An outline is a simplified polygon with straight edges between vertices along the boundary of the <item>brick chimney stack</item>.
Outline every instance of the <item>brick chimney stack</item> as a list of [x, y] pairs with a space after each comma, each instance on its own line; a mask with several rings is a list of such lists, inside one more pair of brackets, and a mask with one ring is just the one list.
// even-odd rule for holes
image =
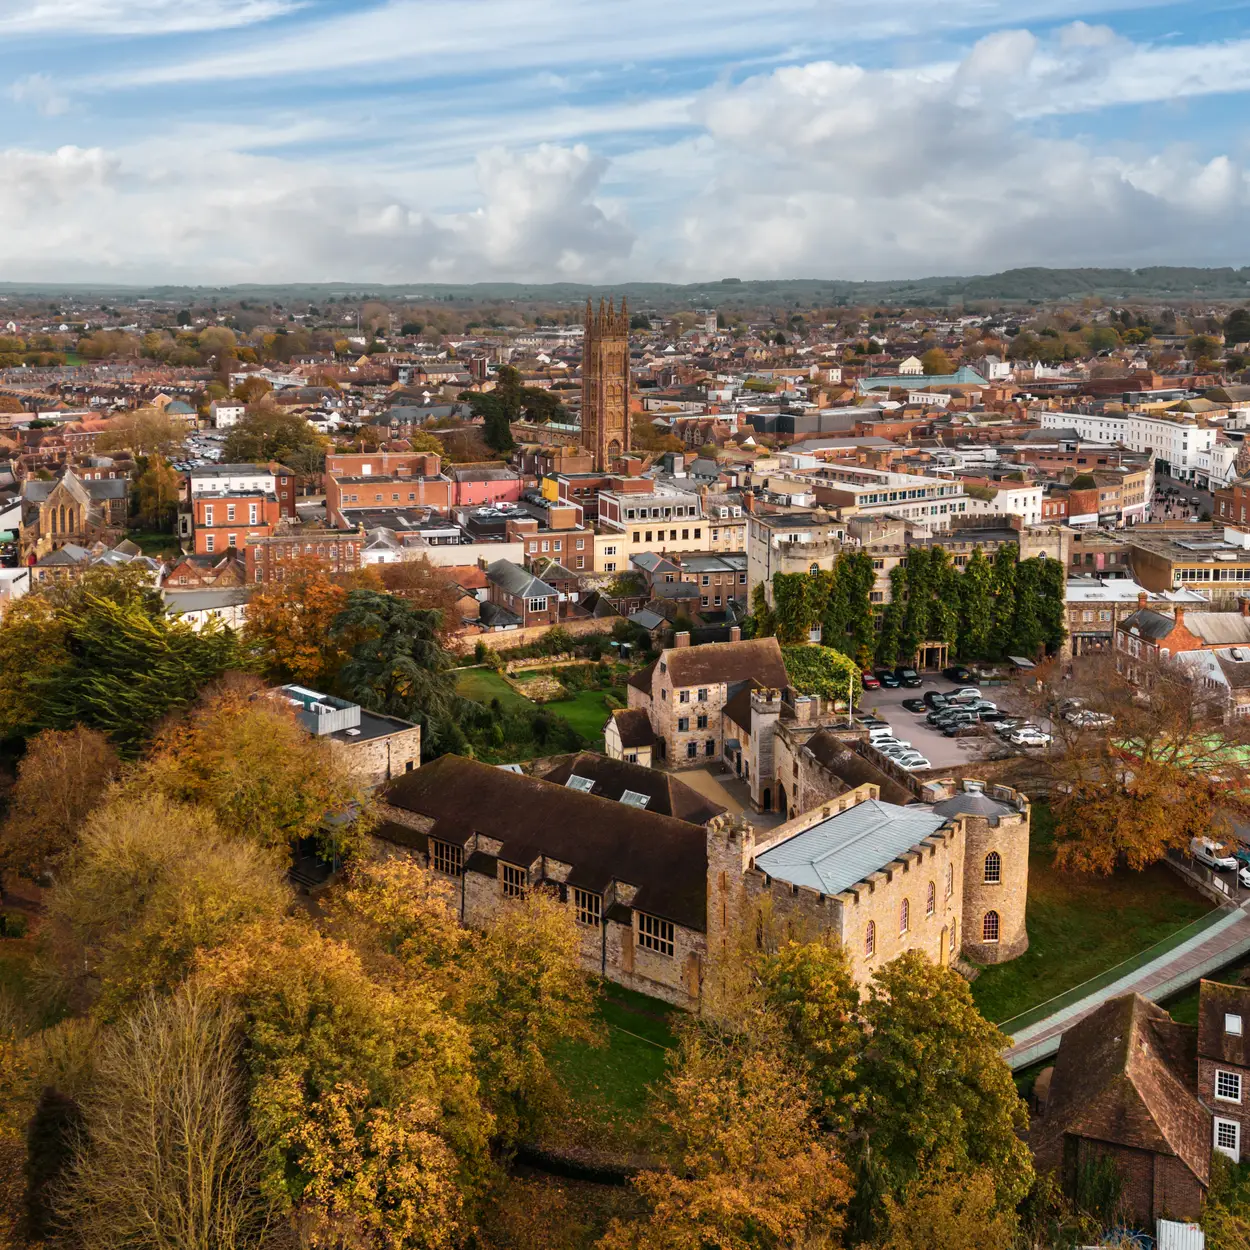
[[1139, 610], [1147, 608], [1148, 598], [1147, 594], [1144, 590], [1139, 593], [1137, 601]]
[[1183, 627], [1184, 622], [1185, 610], [1184, 606], [1177, 604], [1174, 609], [1175, 625], [1176, 628]]
[[691, 644], [691, 634], [687, 631], [680, 631], [675, 634], [674, 639], [674, 648], [688, 648]]

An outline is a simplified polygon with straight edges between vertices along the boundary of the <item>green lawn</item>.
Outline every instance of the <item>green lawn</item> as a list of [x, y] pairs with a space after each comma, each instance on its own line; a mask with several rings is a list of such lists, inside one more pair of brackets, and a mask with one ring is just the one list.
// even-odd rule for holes
[[[544, 707], [565, 718], [580, 735], [595, 744], [603, 738], [604, 728], [611, 715], [611, 711], [604, 702], [605, 691], [590, 690], [580, 692], [572, 697], [544, 704]], [[626, 698], [622, 689], [612, 691], [623, 705]]]
[[488, 705], [496, 696], [504, 707], [526, 707], [533, 706], [530, 700], [513, 690], [504, 679], [490, 668], [459, 669], [456, 674], [456, 689], [461, 696]]
[[177, 536], [170, 533], [139, 530], [127, 530], [124, 537], [139, 546], [145, 555], [159, 556], [169, 552], [178, 552], [181, 548], [181, 543]]
[[553, 1058], [553, 1068], [566, 1092], [589, 1124], [625, 1133], [644, 1120], [652, 1085], [663, 1077], [669, 1052], [675, 1043], [671, 1022], [679, 1013], [667, 1003], [605, 982], [599, 1012], [607, 1038], [606, 1046], [595, 1047], [580, 1043], [563, 1044]]
[[1030, 945], [1027, 952], [1016, 960], [984, 969], [971, 986], [980, 1011], [991, 1021], [1003, 1022], [1134, 956], [1212, 910], [1210, 904], [1161, 863], [1138, 873], [1121, 870], [1109, 877], [1058, 871], [1053, 865], [1052, 823], [1048, 807], [1042, 804], [1034, 804], [1027, 923]]

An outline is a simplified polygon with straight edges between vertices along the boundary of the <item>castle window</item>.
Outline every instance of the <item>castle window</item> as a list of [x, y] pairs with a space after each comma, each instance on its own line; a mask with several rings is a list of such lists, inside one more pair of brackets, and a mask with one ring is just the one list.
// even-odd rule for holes
[[1217, 1070], [1215, 1076], [1214, 1092], [1217, 1100], [1241, 1103], [1241, 1076], [1235, 1073]]
[[697, 729], [706, 729], [708, 726], [708, 722], [709, 718], [706, 714], [702, 714], [697, 717]]
[[903, 899], [900, 910], [900, 924], [899, 928], [900, 934], [905, 934], [909, 931], [910, 925], [910, 904], [908, 899]]
[[984, 882], [988, 884], [996, 884], [1001, 882], [1001, 856], [995, 851], [991, 851], [986, 857], [984, 865]]
[[983, 921], [983, 941], [987, 943], [996, 943], [999, 939], [999, 914], [992, 910], [985, 914]]
[[463, 850], [461, 846], [437, 840], [431, 839], [430, 844], [432, 866], [436, 870], [455, 877], [461, 877], [463, 868]]
[[953, 895], [953, 865], [948, 864], [946, 871], [946, 877], [945, 894], [948, 899]]
[[699, 688], [697, 692], [697, 700], [700, 702], [704, 702], [708, 701], [708, 696], [709, 692], [707, 688]]
[[957, 920], [952, 917], [949, 940], [949, 949], [952, 954], [956, 951], [956, 938]]
[[689, 690], [681, 690], [679, 696], [679, 702], [684, 703], [689, 703]]
[[870, 920], [867, 925], [865, 939], [865, 957], [872, 957], [875, 953], [876, 934], [875, 931], [875, 922]]
[[599, 894], [575, 888], [574, 893], [575, 914], [577, 922], [583, 925], [597, 929], [601, 927], [601, 910], [602, 900]]
[[503, 894], [505, 898], [523, 898], [526, 893], [526, 880], [527, 874], [525, 869], [505, 863], [501, 865], [502, 871]]
[[638, 912], [638, 940], [641, 947], [652, 950], [659, 954], [670, 957], [674, 956], [675, 942], [674, 925], [670, 922], [644, 913]]
[[926, 916], [930, 917], [934, 915], [935, 911], [935, 903], [936, 891], [934, 883], [930, 882], [927, 889], [926, 912]]

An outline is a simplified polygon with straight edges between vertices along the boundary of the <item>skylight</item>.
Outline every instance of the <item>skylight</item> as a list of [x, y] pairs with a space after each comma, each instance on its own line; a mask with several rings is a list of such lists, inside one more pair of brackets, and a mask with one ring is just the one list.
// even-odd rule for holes
[[572, 773], [565, 784], [566, 788], [570, 788], [583, 793], [592, 793], [594, 786], [594, 781]]
[[646, 808], [649, 802], [650, 796], [642, 793], [630, 790], [625, 790], [621, 796], [620, 801], [621, 803], [639, 808]]

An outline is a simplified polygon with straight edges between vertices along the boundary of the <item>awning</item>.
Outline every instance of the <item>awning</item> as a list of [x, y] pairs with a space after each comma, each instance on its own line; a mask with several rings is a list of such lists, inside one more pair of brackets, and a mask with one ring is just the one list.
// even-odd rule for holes
[[1034, 669], [1036, 666], [1034, 662], [1024, 657], [1012, 656], [1007, 656], [1008, 660], [1015, 666], [1022, 669]]
[[741, 744], [739, 740], [731, 738], [725, 740], [724, 747], [726, 752], [741, 752]]

